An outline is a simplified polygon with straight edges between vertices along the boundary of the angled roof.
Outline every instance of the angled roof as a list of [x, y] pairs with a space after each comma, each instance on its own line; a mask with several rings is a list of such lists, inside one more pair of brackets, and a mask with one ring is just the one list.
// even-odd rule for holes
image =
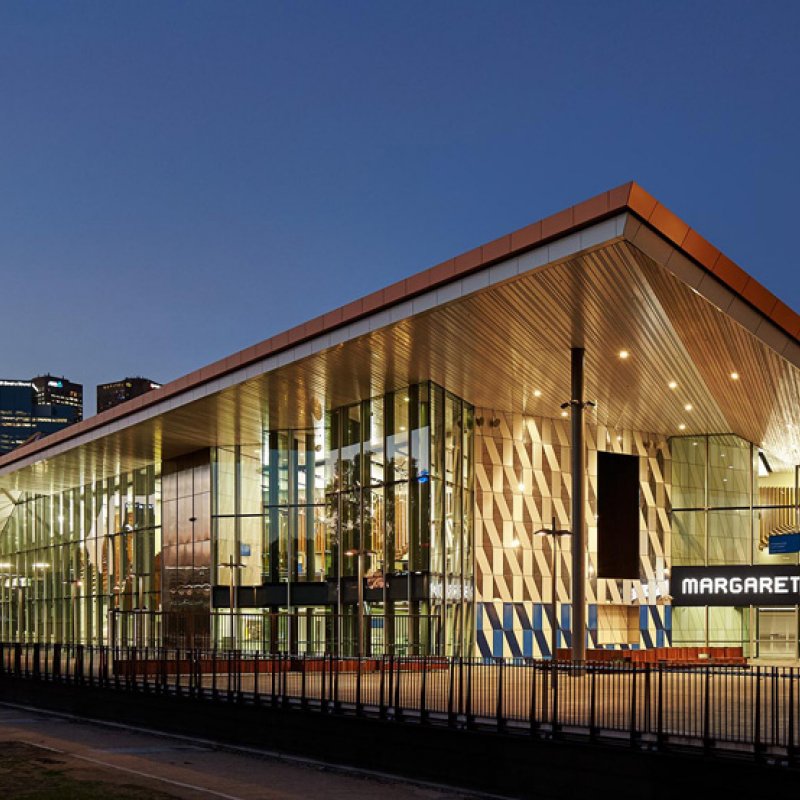
[[[120, 433], [151, 414], [161, 414], [225, 388], [227, 377], [254, 377], [274, 367], [332, 347], [343, 341], [342, 330], [365, 333], [376, 329], [368, 320], [381, 319], [381, 325], [395, 320], [394, 310], [403, 307], [423, 311], [433, 306], [424, 299], [435, 295], [441, 303], [448, 300], [448, 287], [469, 282], [474, 275], [479, 289], [480, 277], [528, 254], [547, 252], [551, 262], [558, 259], [560, 242], [574, 241], [573, 251], [623, 238], [644, 249], [657, 262], [671, 265], [672, 272], [736, 319], [778, 353], [800, 365], [800, 316], [787, 306], [637, 184], [627, 183], [425, 270], [193, 372], [148, 393], [18, 449], [0, 458], [0, 476], [96, 437]], [[674, 302], [665, 298], [675, 288], [665, 286], [654, 302]], [[580, 237], [590, 230], [598, 235], [584, 241]], [[675, 300], [675, 313], [689, 301]], [[624, 254], [617, 254], [618, 261], [635, 260]], [[252, 397], [253, 404], [264, 403], [264, 396]], [[616, 228], [602, 227], [613, 220]], [[683, 324], [693, 323], [690, 314]], [[533, 266], [546, 263], [540, 259]]]

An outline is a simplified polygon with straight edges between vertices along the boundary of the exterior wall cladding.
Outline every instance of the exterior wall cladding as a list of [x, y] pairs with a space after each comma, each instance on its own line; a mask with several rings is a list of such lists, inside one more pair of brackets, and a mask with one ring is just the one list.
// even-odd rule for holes
[[[484, 423], [476, 426], [475, 450], [477, 654], [488, 657], [546, 657], [551, 655], [552, 606], [551, 601], [553, 537], [533, 535], [536, 530], [550, 526], [553, 516], [559, 529], [570, 528], [571, 481], [568, 419], [550, 419], [476, 409], [476, 418]], [[586, 423], [587, 465], [586, 517], [588, 526], [588, 647], [633, 649], [671, 644], [671, 608], [659, 602], [665, 587], [665, 572], [668, 568], [670, 461], [668, 441], [661, 436], [626, 430], [615, 430]], [[597, 450], [638, 455], [640, 460], [640, 580], [597, 579], [596, 574], [597, 542], [596, 514]], [[561, 537], [557, 595], [561, 630], [559, 646], [570, 647], [571, 537]]]

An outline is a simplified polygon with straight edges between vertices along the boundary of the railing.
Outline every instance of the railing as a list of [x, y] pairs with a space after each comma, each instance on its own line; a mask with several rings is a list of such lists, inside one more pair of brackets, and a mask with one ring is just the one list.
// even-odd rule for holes
[[551, 738], [583, 737], [593, 741], [612, 740], [647, 749], [698, 748], [709, 754], [732, 753], [793, 764], [797, 763], [799, 670], [791, 668], [712, 665], [680, 666], [620, 663], [583, 663], [523, 660], [517, 661], [388, 656], [365, 658], [266, 655], [236, 651], [116, 648], [62, 645], [0, 643], [0, 681], [22, 680], [98, 689], [160, 694], [194, 699], [309, 709], [327, 713], [344, 713], [392, 720]]

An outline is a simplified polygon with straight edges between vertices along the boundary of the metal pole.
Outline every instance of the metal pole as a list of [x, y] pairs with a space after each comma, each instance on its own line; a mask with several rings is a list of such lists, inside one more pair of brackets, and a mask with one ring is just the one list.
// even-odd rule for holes
[[235, 620], [237, 608], [236, 588], [237, 584], [234, 570], [243, 569], [245, 565], [235, 561], [233, 554], [231, 554], [228, 562], [217, 563], [218, 568], [226, 568], [230, 569], [229, 584], [230, 636], [229, 650], [235, 649], [235, 641], [236, 637], [235, 624]]
[[230, 622], [230, 649], [235, 649], [235, 614], [234, 610], [235, 598], [234, 561], [233, 554], [231, 555], [229, 561], [230, 565], [229, 570], [229, 600]]
[[583, 421], [584, 401], [584, 358], [585, 352], [583, 348], [574, 347], [571, 351], [571, 435], [572, 510], [573, 557], [572, 562], [572, 661], [583, 662], [586, 655], [585, 640], [585, 593], [586, 569], [585, 564], [586, 536], [584, 506], [585, 463], [584, 446], [584, 425]]
[[557, 597], [557, 577], [559, 554], [559, 536], [556, 527], [556, 519], [554, 515], [552, 519], [552, 550], [553, 554], [552, 577], [552, 593], [551, 597], [552, 609], [552, 625], [551, 636], [552, 640], [551, 653], [552, 658], [555, 662], [557, 656], [558, 632], [558, 618], [557, 614], [558, 610]]

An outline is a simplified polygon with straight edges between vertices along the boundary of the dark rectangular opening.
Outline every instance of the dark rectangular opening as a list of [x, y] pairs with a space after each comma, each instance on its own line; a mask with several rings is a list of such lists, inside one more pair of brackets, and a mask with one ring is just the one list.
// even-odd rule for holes
[[597, 490], [598, 536], [598, 577], [639, 579], [639, 460], [637, 456], [605, 452], [598, 452], [598, 486]]

